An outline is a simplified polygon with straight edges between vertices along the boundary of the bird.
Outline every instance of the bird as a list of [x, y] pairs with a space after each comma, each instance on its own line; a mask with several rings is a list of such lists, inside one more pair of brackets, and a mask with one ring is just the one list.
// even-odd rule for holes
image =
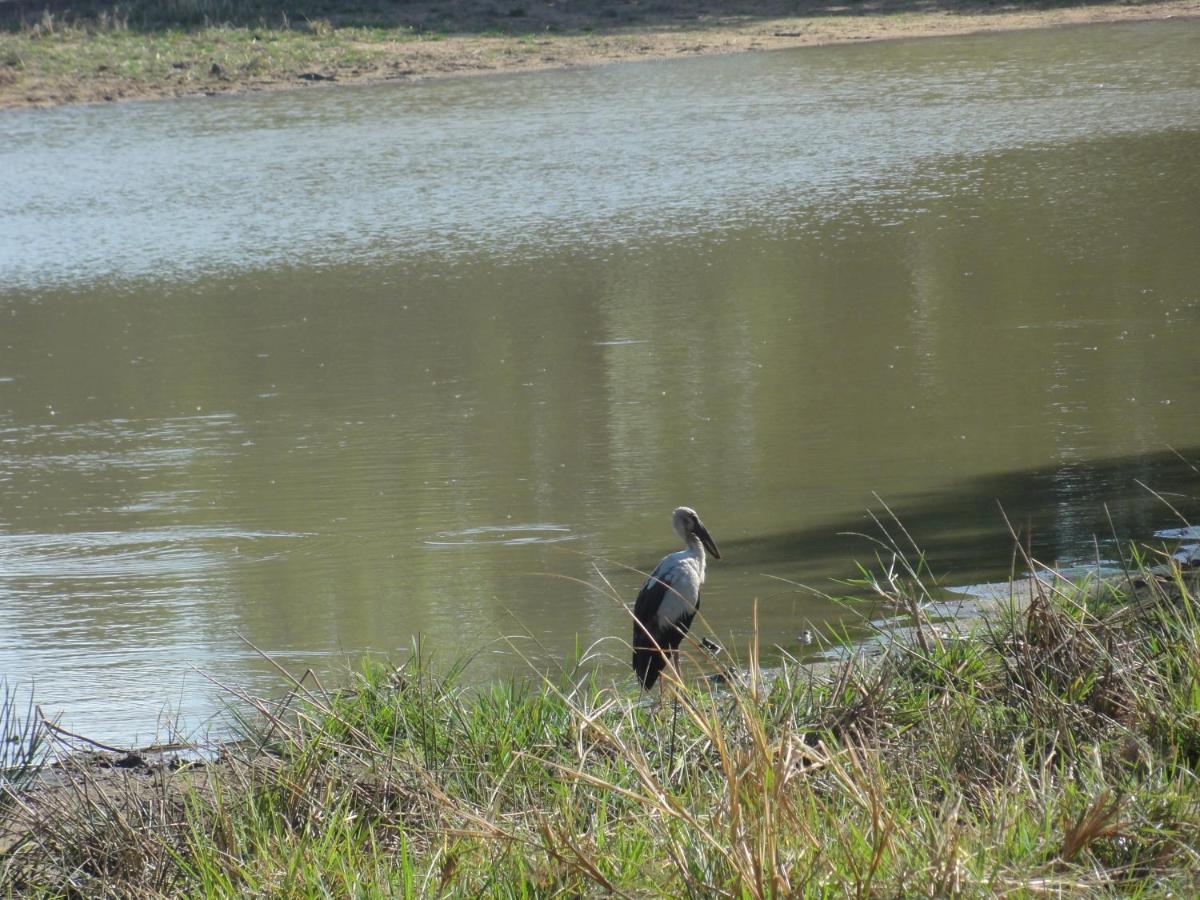
[[669, 657], [674, 656], [699, 607], [701, 587], [705, 579], [706, 549], [716, 560], [721, 558], [716, 544], [696, 512], [682, 505], [672, 512], [672, 526], [685, 543], [685, 549], [669, 554], [662, 559], [643, 584], [635, 603], [634, 614], [632, 667], [644, 690], [652, 689]]

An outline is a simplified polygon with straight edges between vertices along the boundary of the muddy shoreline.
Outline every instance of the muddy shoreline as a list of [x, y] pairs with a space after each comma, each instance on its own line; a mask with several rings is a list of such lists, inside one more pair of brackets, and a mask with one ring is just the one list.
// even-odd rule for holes
[[[532, 8], [505, 34], [469, 0], [440, 7], [439, 31], [421, 31], [423, 19], [403, 28], [367, 28], [323, 20], [281, 29], [230, 25], [189, 31], [133, 29], [127, 22], [104, 31], [77, 19], [22, 21], [20, 28], [0, 33], [0, 109], [262, 91], [327, 89], [341, 85], [410, 81], [439, 77], [492, 74], [838, 44], [1200, 16], [1200, 0], [1153, 0], [1147, 3], [1102, 3], [1060, 8], [1038, 8], [952, 3], [926, 5], [892, 2], [833, 7], [809, 3], [805, 15], [771, 15], [784, 7], [769, 2], [748, 5], [761, 14], [718, 15], [701, 3], [689, 12], [629, 19], [597, 28], [611, 8], [600, 1], [572, 4], [569, 16], [552, 4]], [[0, 0], [0, 9], [13, 9], [11, 0]]]

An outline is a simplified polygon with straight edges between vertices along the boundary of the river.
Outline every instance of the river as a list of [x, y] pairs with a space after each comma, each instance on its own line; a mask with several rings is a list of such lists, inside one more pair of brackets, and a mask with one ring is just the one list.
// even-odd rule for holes
[[704, 593], [705, 624], [733, 648], [746, 645], [755, 599], [763, 642], [800, 653], [797, 634], [887, 612], [821, 596], [849, 594], [855, 559], [876, 566], [871, 511], [894, 510], [947, 586], [1007, 576], [1012, 557], [1003, 511], [1044, 561], [1069, 565], [1115, 554], [1114, 539], [1147, 539], [1196, 507], [1200, 430], [1200, 23], [1180, 21], [848, 46], [412, 84], [0, 113], [0, 673], [75, 731], [123, 744], [221, 730], [227, 685], [269, 697], [283, 682], [258, 651], [335, 683], [364, 652], [404, 659], [416, 634], [443, 663], [472, 653], [471, 678], [516, 673], [596, 644], [600, 664], [621, 672], [638, 574], [677, 545], [668, 518], [682, 502], [698, 508], [722, 550]]

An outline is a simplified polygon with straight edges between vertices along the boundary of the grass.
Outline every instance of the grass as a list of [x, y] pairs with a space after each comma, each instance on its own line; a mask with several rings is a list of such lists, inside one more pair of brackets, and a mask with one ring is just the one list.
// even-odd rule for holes
[[[1200, 880], [1200, 605], [1193, 579], [1168, 560], [1152, 574], [1153, 558], [1123, 584], [1036, 589], [1029, 605], [1000, 611], [968, 636], [949, 639], [923, 625], [892, 640], [883, 653], [813, 670], [793, 664], [765, 673], [752, 645], [739, 680], [719, 686], [700, 678], [669, 685], [680, 709], [674, 741], [670, 700], [659, 706], [595, 675], [586, 659], [548, 678], [501, 681], [476, 691], [459, 683], [460, 667], [439, 668], [418, 650], [398, 669], [370, 662], [338, 693], [297, 684], [290, 713], [261, 704], [246, 722], [247, 741], [210, 764], [105, 782], [89, 767], [68, 768], [72, 787], [27, 801], [20, 839], [0, 855], [0, 885], [9, 893], [54, 896], [670, 896], [754, 898], [784, 896], [1194, 895]], [[902, 608], [923, 591], [917, 566], [874, 582]]]
[[0, 676], [0, 815], [10, 807], [14, 799], [36, 779], [46, 761], [47, 749], [44, 730], [40, 726], [39, 714], [34, 704], [31, 691], [22, 705], [17, 691], [10, 688], [5, 679]]
[[198, 28], [172, 27], [146, 31], [130, 29], [124, 19], [60, 22], [48, 14], [41, 20], [18, 31], [0, 32], [0, 85], [10, 81], [10, 89], [23, 88], [30, 96], [54, 99], [77, 90], [80, 99], [100, 99], [144, 92], [193, 93], [297, 79], [306, 71], [335, 75], [385, 65], [393, 57], [396, 44], [417, 39], [410, 30], [355, 27], [334, 30], [327, 22], [303, 23], [298, 28], [219, 25]]

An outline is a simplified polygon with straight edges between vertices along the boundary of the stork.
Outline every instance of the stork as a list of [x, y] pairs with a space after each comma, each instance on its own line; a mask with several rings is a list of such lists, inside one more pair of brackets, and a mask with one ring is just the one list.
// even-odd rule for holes
[[695, 511], [687, 507], [679, 507], [672, 513], [672, 525], [686, 545], [685, 549], [669, 554], [662, 559], [641, 587], [634, 609], [633, 650], [632, 663], [636, 676], [644, 689], [649, 690], [656, 682], [669, 657], [673, 659], [699, 607], [701, 586], [705, 580], [706, 550], [719, 560], [720, 554], [714, 541]]

